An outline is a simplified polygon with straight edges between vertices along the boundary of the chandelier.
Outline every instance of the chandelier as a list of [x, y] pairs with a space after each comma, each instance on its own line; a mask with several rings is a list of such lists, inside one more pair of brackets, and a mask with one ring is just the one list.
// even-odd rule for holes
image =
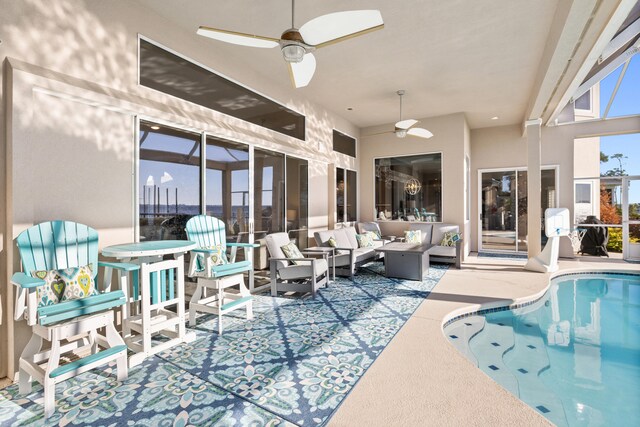
[[411, 178], [405, 182], [404, 188], [406, 193], [410, 195], [416, 195], [421, 189], [421, 183], [415, 178]]

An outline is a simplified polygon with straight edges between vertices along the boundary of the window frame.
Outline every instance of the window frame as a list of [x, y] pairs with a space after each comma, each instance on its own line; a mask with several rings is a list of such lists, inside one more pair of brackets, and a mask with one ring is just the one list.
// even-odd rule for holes
[[[358, 185], [359, 179], [359, 175], [358, 170], [346, 167], [336, 166], [334, 168], [334, 183], [333, 188], [335, 199], [335, 212], [336, 224], [346, 224], [359, 221], [359, 189]], [[353, 172], [356, 178], [355, 189], [356, 187], [356, 204], [355, 208], [356, 212], [356, 217], [354, 221], [347, 221], [347, 214], [348, 186], [348, 171]], [[338, 210], [337, 212], [338, 204], [338, 180], [337, 173], [338, 169], [342, 169], [344, 172], [344, 186], [343, 205], [342, 203], [343, 211], [342, 219], [338, 218]]]
[[[358, 159], [358, 139], [346, 133], [334, 128], [332, 128], [332, 151], [336, 153], [350, 157], [354, 159]], [[354, 143], [354, 156], [335, 150], [335, 145], [334, 140], [335, 134], [336, 132], [340, 134], [349, 138], [353, 139]]]

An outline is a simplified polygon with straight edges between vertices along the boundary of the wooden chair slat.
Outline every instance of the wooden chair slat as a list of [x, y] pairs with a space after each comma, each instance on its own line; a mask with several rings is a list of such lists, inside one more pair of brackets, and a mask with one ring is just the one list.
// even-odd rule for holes
[[57, 269], [77, 267], [77, 241], [76, 230], [74, 223], [68, 222], [56, 221], [53, 227], [54, 237], [58, 258]]

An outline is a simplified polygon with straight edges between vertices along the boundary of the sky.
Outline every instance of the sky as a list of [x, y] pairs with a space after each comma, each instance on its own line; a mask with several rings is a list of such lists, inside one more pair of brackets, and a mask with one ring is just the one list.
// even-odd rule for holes
[[[640, 54], [636, 54], [631, 60], [628, 68], [607, 117], [616, 117], [640, 113]], [[617, 153], [621, 153], [628, 157], [623, 160], [622, 168], [630, 175], [640, 175], [640, 134], [621, 135], [601, 137], [601, 151], [610, 156]], [[600, 115], [603, 116], [607, 105], [622, 70], [621, 66], [600, 82]], [[640, 181], [631, 183], [630, 196], [630, 203], [640, 203]], [[601, 174], [619, 166], [617, 160], [613, 159], [606, 163], [601, 163]]]

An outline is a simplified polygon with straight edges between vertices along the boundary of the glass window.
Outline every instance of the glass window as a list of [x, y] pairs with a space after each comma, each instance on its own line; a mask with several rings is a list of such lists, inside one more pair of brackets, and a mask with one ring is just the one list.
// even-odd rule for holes
[[350, 222], [357, 221], [357, 175], [355, 171], [348, 170], [346, 171], [347, 179], [347, 190], [346, 221]]
[[336, 130], [333, 130], [333, 150], [340, 153], [356, 158], [356, 140]]
[[140, 240], [156, 240], [187, 239], [183, 228], [190, 217], [201, 213], [200, 156], [201, 135], [152, 123], [141, 121], [139, 138], [140, 154], [139, 179], [139, 206]]
[[471, 205], [471, 180], [470, 163], [470, 159], [467, 154], [465, 157], [465, 181], [466, 179], [465, 187], [465, 191], [466, 195], [465, 200], [466, 204], [465, 215], [465, 220], [470, 221]]
[[295, 241], [297, 246], [301, 249], [308, 248], [308, 161], [291, 157], [286, 157], [286, 201], [287, 205], [286, 218], [286, 222], [287, 230], [291, 239]]
[[246, 88], [140, 38], [139, 72], [141, 85], [148, 87], [185, 100], [296, 138], [305, 141], [305, 120], [304, 116]]
[[255, 148], [254, 153], [254, 211], [255, 231], [256, 235], [264, 235], [276, 232], [281, 232], [285, 231], [284, 217], [285, 201], [284, 195], [285, 163], [285, 159], [283, 154], [268, 151]]
[[345, 170], [341, 168], [336, 168], [336, 221], [339, 223], [344, 222], [345, 209], [344, 211], [345, 199], [344, 197], [345, 193], [345, 188], [346, 184], [345, 179]]
[[442, 221], [442, 187], [441, 183], [442, 157], [440, 153], [379, 159], [375, 159], [375, 201], [376, 217], [380, 219], [397, 219], [421, 221]]
[[227, 227], [227, 235], [231, 241], [236, 241], [239, 233], [247, 233], [249, 220], [249, 153], [248, 146], [207, 135], [206, 146], [206, 214], [216, 217], [224, 221]]
[[575, 203], [584, 203], [591, 204], [591, 183], [575, 183]]

